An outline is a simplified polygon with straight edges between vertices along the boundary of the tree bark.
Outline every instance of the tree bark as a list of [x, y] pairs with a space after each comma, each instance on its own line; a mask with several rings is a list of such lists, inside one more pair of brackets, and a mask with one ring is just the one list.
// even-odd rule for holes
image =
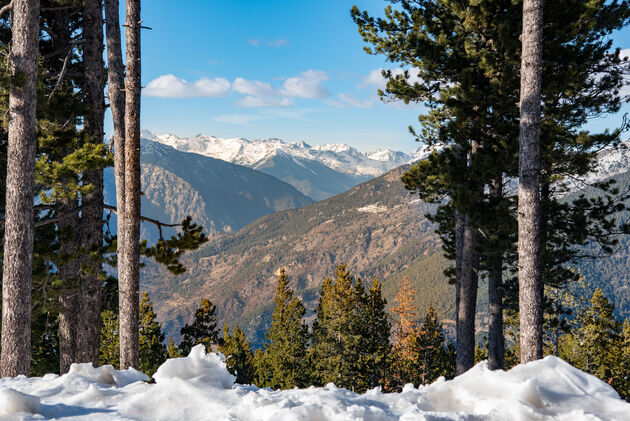
[[59, 276], [64, 282], [65, 290], [59, 297], [59, 341], [60, 375], [68, 372], [71, 364], [77, 361], [77, 328], [80, 311], [78, 284], [78, 277], [80, 266], [78, 258], [77, 238], [79, 230], [79, 211], [77, 202], [69, 199], [59, 201], [56, 205], [56, 212], [60, 215], [64, 215], [58, 223], [58, 235], [61, 239], [60, 251], [65, 261], [59, 267]]
[[542, 306], [540, 222], [540, 126], [542, 75], [543, 0], [524, 0], [523, 5], [522, 53], [521, 72], [519, 155], [518, 246], [519, 264], [519, 295], [521, 362], [525, 363], [542, 358]]
[[11, 19], [12, 33], [12, 44], [10, 60], [11, 84], [9, 99], [9, 127], [6, 192], [5, 238], [3, 268], [2, 304], [2, 350], [0, 360], [0, 376], [30, 375], [32, 258], [34, 233], [34, 169], [37, 143], [36, 136], [37, 73], [39, 28], [39, 0], [14, 0]]
[[120, 259], [122, 251], [121, 247], [124, 242], [124, 223], [125, 197], [125, 105], [124, 72], [121, 48], [121, 36], [119, 18], [119, 0], [105, 0], [106, 32], [108, 71], [108, 97], [113, 120], [114, 133], [112, 139], [113, 144], [117, 210], [117, 252]]
[[[78, 332], [77, 357], [79, 362], [91, 362], [97, 367], [99, 354], [101, 297], [103, 268], [100, 259], [103, 237], [103, 168], [87, 172], [84, 176], [84, 181], [94, 187], [94, 193], [82, 199], [82, 229], [81, 242], [83, 250], [83, 266], [88, 269], [81, 271], [79, 292], [82, 316], [79, 320]], [[103, 128], [105, 107], [103, 94], [105, 81], [103, 54], [103, 11], [102, 0], [83, 0], [83, 32], [84, 98], [85, 108], [84, 129], [93, 144], [102, 144], [104, 135]]]
[[[489, 279], [488, 286], [489, 308], [488, 357], [488, 368], [491, 370], [504, 369], [504, 343], [503, 320], [503, 288], [502, 284], [503, 262], [503, 257], [500, 253], [496, 253], [489, 256], [490, 258]], [[498, 202], [500, 201], [503, 195], [502, 188], [502, 177], [499, 177], [490, 183], [490, 196]]]
[[459, 291], [459, 303], [458, 316], [456, 330], [457, 339], [456, 348], [456, 375], [462, 374], [474, 366], [475, 334], [475, 321], [477, 296], [478, 278], [479, 256], [476, 250], [476, 236], [475, 229], [472, 227], [468, 216], [464, 216], [464, 225], [462, 238], [461, 263], [461, 277]]
[[125, 126], [125, 205], [123, 259], [119, 263], [119, 288], [120, 324], [120, 361], [121, 369], [125, 369], [130, 367], [139, 368], [139, 361], [138, 315], [139, 309], [139, 258], [140, 214], [141, 209], [140, 202], [140, 107], [141, 85], [141, 56], [140, 33], [141, 29], [140, 8], [140, 0], [127, 0], [126, 36], [127, 44], [127, 68], [126, 91]]

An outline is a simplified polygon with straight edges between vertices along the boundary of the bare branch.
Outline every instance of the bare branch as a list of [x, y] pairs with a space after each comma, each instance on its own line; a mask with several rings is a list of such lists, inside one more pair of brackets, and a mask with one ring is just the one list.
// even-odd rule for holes
[[8, 5], [3, 6], [0, 10], [0, 17], [2, 16], [13, 8], [13, 0], [11, 0]]
[[[143, 221], [148, 222], [153, 224], [157, 227], [159, 231], [160, 239], [163, 239], [162, 230], [163, 227], [178, 227], [182, 225], [181, 223], [177, 223], [173, 224], [164, 223], [158, 220], [144, 216], [139, 217]], [[103, 203], [103, 207], [117, 214], [119, 210], [115, 207], [110, 205], [104, 204]]]

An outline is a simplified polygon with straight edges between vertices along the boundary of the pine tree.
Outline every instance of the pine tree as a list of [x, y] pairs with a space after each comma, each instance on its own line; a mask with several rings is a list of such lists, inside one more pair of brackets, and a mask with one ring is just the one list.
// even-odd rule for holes
[[120, 366], [119, 326], [117, 314], [110, 310], [104, 310], [101, 315], [102, 325], [101, 327], [100, 338], [99, 365], [104, 365], [108, 364], [113, 366], [118, 369]]
[[354, 303], [353, 286], [353, 280], [345, 265], [339, 265], [336, 270], [336, 283], [326, 278], [323, 284], [317, 311], [317, 316], [313, 326], [313, 337], [312, 358], [315, 370], [314, 379], [317, 384], [322, 385], [332, 382], [338, 386], [354, 390], [354, 372], [353, 368], [355, 355], [348, 355], [349, 347], [357, 340], [358, 332], [351, 330], [355, 325], [352, 320]]
[[578, 327], [569, 335], [564, 335], [563, 341], [560, 352], [560, 356], [572, 364], [610, 384], [618, 390], [622, 390], [619, 386], [623, 383], [622, 377], [617, 375], [619, 367], [622, 366], [623, 352], [623, 332], [622, 324], [614, 318], [614, 306], [603, 294], [600, 289], [595, 289], [590, 302], [590, 306], [583, 309], [578, 313], [577, 322]]
[[387, 302], [382, 296], [381, 285], [377, 279], [374, 279], [371, 287], [366, 293], [361, 301], [363, 314], [360, 314], [358, 318], [363, 339], [361, 342], [361, 370], [366, 373], [365, 389], [371, 389], [378, 386], [383, 386], [388, 375], [389, 363], [389, 357], [391, 352], [390, 335], [391, 326], [385, 309]]
[[448, 376], [450, 371], [449, 368], [449, 358], [447, 350], [445, 347], [445, 338], [442, 327], [437, 318], [434, 308], [431, 306], [419, 330], [418, 335], [414, 338], [416, 342], [416, 348], [418, 355], [418, 365], [421, 383], [426, 384], [431, 383], [441, 376]]
[[169, 338], [169, 340], [167, 348], [167, 354], [168, 358], [178, 358], [183, 356], [180, 350], [174, 343], [172, 338]]
[[[384, 18], [375, 18], [353, 7], [352, 15], [364, 40], [372, 45], [367, 52], [386, 55], [387, 59], [409, 69], [403, 72], [383, 71], [388, 86], [378, 93], [386, 100], [425, 103], [428, 111], [419, 117], [422, 131], [412, 130], [426, 146], [438, 148], [427, 158], [415, 165], [403, 178], [406, 187], [440, 207], [432, 219], [436, 222], [449, 258], [455, 259], [455, 275], [459, 373], [472, 363], [474, 340], [474, 307], [476, 288], [474, 280], [463, 273], [476, 261], [465, 250], [466, 226], [478, 232], [476, 249], [482, 253], [480, 268], [497, 276], [500, 261], [515, 267], [515, 198], [499, 194], [493, 201], [493, 185], [508, 177], [515, 177], [518, 169], [519, 108], [521, 51], [522, 5], [509, 1], [478, 2], [441, 0], [436, 2], [391, 1], [397, 8], [387, 7]], [[622, 100], [618, 93], [628, 66], [612, 48], [608, 34], [626, 24], [630, 15], [626, 2], [560, 0], [546, 3], [543, 72], [543, 115], [541, 130], [541, 182], [540, 193], [542, 210], [541, 229], [543, 280], [547, 285], [558, 285], [571, 279], [565, 268], [580, 257], [576, 247], [589, 241], [599, 242], [605, 255], [614, 249], [615, 232], [626, 229], [613, 218], [620, 202], [612, 185], [597, 184], [603, 198], [595, 200], [583, 198], [568, 203], [557, 200], [567, 190], [559, 181], [564, 177], [581, 178], [596, 166], [596, 151], [620, 143], [620, 130], [596, 134], [585, 133], [581, 128], [592, 116], [618, 111]], [[500, 323], [493, 323], [493, 352], [500, 352]], [[499, 318], [500, 296], [490, 291], [493, 318]], [[493, 276], [492, 284], [500, 289], [501, 283]], [[512, 297], [506, 297], [508, 302], [517, 303]], [[605, 77], [593, 78], [600, 71]]]
[[211, 352], [212, 345], [218, 344], [219, 334], [216, 318], [216, 306], [208, 300], [203, 298], [200, 307], [196, 310], [192, 324], [187, 324], [179, 330], [182, 336], [182, 341], [179, 346], [180, 351], [184, 356], [188, 356], [192, 347], [198, 344], [202, 344], [206, 347], [206, 352]]
[[366, 291], [360, 279], [355, 282], [345, 265], [339, 265], [336, 270], [336, 280], [334, 284], [328, 277], [324, 282], [317, 311], [317, 317], [313, 325], [313, 346], [310, 352], [310, 358], [315, 369], [314, 382], [320, 385], [332, 382], [341, 387], [360, 392], [375, 386], [384, 384], [389, 352], [389, 323], [385, 314], [385, 302], [382, 298], [379, 283], [375, 281], [370, 291]]
[[139, 355], [140, 361], [139, 370], [147, 375], [151, 376], [156, 372], [158, 367], [166, 361], [167, 355], [167, 349], [164, 343], [165, 337], [160, 323], [156, 320], [157, 316], [147, 293], [143, 292], [139, 308], [139, 320], [140, 324], [139, 335]]
[[223, 331], [224, 333], [222, 342], [218, 350], [226, 356], [226, 365], [229, 372], [236, 376], [236, 382], [240, 384], [252, 384], [254, 380], [254, 356], [251, 350], [251, 344], [246, 338], [244, 333], [236, 324], [231, 335], [229, 329], [227, 322], [225, 322]]
[[273, 313], [271, 326], [265, 335], [267, 342], [264, 346], [264, 355], [265, 363], [271, 371], [265, 376], [267, 380], [259, 386], [277, 389], [287, 389], [295, 387], [304, 387], [308, 385], [310, 379], [307, 361], [307, 348], [309, 339], [308, 328], [303, 321], [305, 309], [301, 301], [293, 295], [293, 291], [288, 287], [288, 278], [283, 267], [279, 273], [274, 301], [275, 305]]

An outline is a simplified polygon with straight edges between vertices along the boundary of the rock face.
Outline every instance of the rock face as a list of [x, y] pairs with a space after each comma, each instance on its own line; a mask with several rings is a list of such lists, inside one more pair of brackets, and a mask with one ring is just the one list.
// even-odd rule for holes
[[[251, 222], [265, 215], [287, 209], [302, 207], [314, 202], [290, 185], [264, 173], [216, 159], [195, 154], [178, 151], [171, 147], [147, 140], [142, 140], [142, 214], [169, 224], [179, 222], [188, 215], [192, 215], [194, 221], [204, 226], [206, 232], [221, 231], [236, 231]], [[106, 171], [106, 203], [115, 205], [115, 188], [112, 170]], [[143, 237], [153, 239], [157, 236], [157, 229], [148, 223], [143, 228]]]
[[419, 292], [417, 302], [419, 315], [432, 303], [444, 319], [451, 315], [452, 291], [441, 272], [447, 263], [441, 255], [441, 243], [434, 233], [432, 224], [423, 216], [434, 208], [416, 199], [404, 190], [400, 177], [407, 167], [401, 167], [334, 197], [302, 208], [283, 211], [259, 219], [237, 232], [217, 235], [201, 249], [187, 255], [183, 262], [190, 270], [178, 277], [169, 276], [163, 269], [152, 265], [144, 269], [143, 288], [148, 290], [170, 334], [176, 334], [177, 326], [188, 319], [201, 298], [206, 297], [216, 304], [220, 318], [237, 323], [259, 341], [270, 318], [277, 271], [281, 267], [287, 268], [291, 285], [304, 300], [309, 310], [308, 317], [312, 317], [321, 285], [326, 276], [333, 276], [336, 264], [346, 263], [354, 274], [369, 282], [375, 277], [382, 281], [385, 295], [391, 300], [403, 276], [409, 276]]
[[198, 135], [190, 138], [182, 138], [168, 134], [160, 135], [147, 131], [143, 131], [143, 136], [150, 140], [171, 146], [178, 150], [200, 154], [256, 169], [291, 184], [301, 192], [315, 200], [322, 200], [346, 191], [355, 186], [374, 177], [379, 176], [392, 169], [419, 159], [426, 154], [420, 149], [410, 153], [380, 149], [366, 154], [345, 144], [332, 144], [311, 146], [304, 142], [287, 143], [277, 138], [252, 140], [240, 138], [226, 139], [213, 136]]

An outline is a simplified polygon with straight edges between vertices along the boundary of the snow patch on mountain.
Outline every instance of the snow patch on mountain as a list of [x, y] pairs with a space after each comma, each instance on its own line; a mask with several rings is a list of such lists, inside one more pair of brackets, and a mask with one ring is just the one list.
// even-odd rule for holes
[[250, 140], [242, 138], [221, 138], [199, 134], [193, 137], [183, 138], [170, 134], [157, 134], [143, 129], [142, 136], [146, 138], [175, 148], [181, 151], [191, 152], [254, 168], [256, 168], [279, 154], [284, 154], [292, 158], [297, 163], [304, 166], [306, 161], [317, 161], [339, 172], [355, 175], [376, 177], [396, 167], [421, 159], [427, 154], [421, 149], [408, 153], [386, 149], [378, 149], [369, 153], [364, 153], [353, 147], [343, 144], [330, 144], [311, 146], [303, 141], [288, 143], [276, 138]]

